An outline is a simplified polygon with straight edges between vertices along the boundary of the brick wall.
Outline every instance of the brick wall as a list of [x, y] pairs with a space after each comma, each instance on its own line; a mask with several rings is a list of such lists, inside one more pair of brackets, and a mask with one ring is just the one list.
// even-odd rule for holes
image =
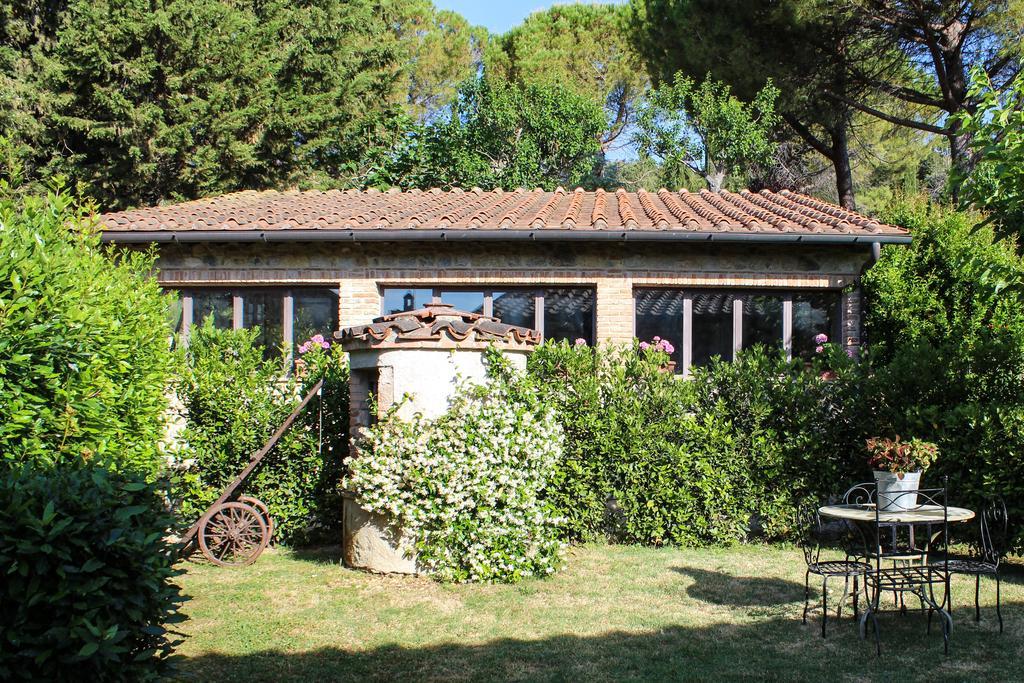
[[[596, 288], [596, 335], [599, 340], [627, 341], [634, 333], [632, 288], [648, 286], [685, 287], [749, 287], [790, 289], [843, 289], [855, 284], [870, 255], [868, 247], [786, 245], [618, 244], [488, 243], [455, 242], [422, 244], [344, 243], [300, 244], [177, 244], [160, 246], [159, 279], [167, 286], [211, 285], [232, 286], [275, 285], [326, 285], [339, 288], [339, 319], [342, 327], [363, 323], [381, 314], [380, 287], [405, 285], [522, 286], [526, 285], [587, 286]], [[856, 293], [844, 296], [844, 335], [848, 344], [860, 342], [860, 295]]]

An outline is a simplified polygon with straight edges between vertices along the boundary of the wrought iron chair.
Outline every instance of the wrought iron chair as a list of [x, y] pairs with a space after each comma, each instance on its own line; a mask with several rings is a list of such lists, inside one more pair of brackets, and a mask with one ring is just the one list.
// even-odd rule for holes
[[[886, 532], [883, 537], [881, 548], [887, 560], [895, 563], [926, 563], [927, 549], [919, 546], [915, 537], [913, 525], [896, 523], [883, 523], [882, 525]], [[876, 497], [876, 484], [872, 482], [865, 482], [854, 485], [843, 494], [843, 504], [854, 505], [874, 506]], [[848, 551], [848, 558], [861, 559], [870, 562], [875, 559], [872, 545], [862, 533], [861, 538], [865, 543], [850, 545]]]
[[818, 506], [809, 507], [804, 506], [799, 509], [797, 522], [801, 535], [800, 545], [803, 551], [806, 565], [805, 580], [805, 603], [803, 613], [803, 623], [807, 624], [807, 616], [810, 610], [810, 576], [813, 574], [822, 577], [822, 612], [821, 635], [826, 636], [828, 613], [828, 583], [830, 578], [842, 578], [844, 582], [844, 591], [837, 608], [837, 618], [841, 617], [842, 607], [849, 592], [851, 578], [853, 583], [854, 616], [859, 616], [859, 585], [871, 567], [866, 563], [847, 559], [839, 560], [822, 560], [821, 555], [822, 548], [833, 547], [840, 547], [841, 535], [835, 533], [824, 526], [818, 512]]
[[[947, 654], [952, 622], [950, 614], [944, 609], [950, 594], [950, 575], [948, 549], [948, 515], [947, 488], [938, 488], [901, 491], [888, 494], [889, 503], [897, 508], [903, 502], [916, 500], [913, 510], [935, 510], [941, 520], [928, 524], [928, 547], [924, 550], [931, 558], [942, 557], [940, 561], [923, 564], [894, 563], [893, 567], [883, 567], [882, 563], [891, 559], [884, 544], [889, 526], [895, 523], [907, 524], [906, 520], [894, 522], [889, 513], [874, 505], [874, 567], [867, 574], [868, 604], [860, 620], [861, 637], [866, 637], [866, 622], [870, 618], [873, 626], [877, 653], [881, 655], [880, 632], [877, 615], [880, 610], [880, 597], [882, 593], [892, 592], [901, 595], [900, 608], [905, 610], [901, 596], [908, 592], [918, 597], [923, 608], [927, 607], [929, 634], [933, 614], [938, 612], [942, 621], [944, 650]], [[935, 600], [935, 587], [943, 588], [942, 602]]]
[[[976, 582], [975, 597], [976, 621], [980, 621], [980, 580], [982, 575], [992, 576], [996, 582], [996, 609], [1000, 633], [1003, 633], [1003, 619], [1001, 613], [1001, 580], [999, 572], [1000, 563], [1004, 553], [1008, 530], [1008, 516], [1004, 501], [1000, 497], [986, 503], [979, 516], [979, 554], [968, 558], [954, 558], [948, 560], [948, 571], [953, 574], [974, 575]], [[952, 614], [952, 601], [950, 596], [948, 608]]]

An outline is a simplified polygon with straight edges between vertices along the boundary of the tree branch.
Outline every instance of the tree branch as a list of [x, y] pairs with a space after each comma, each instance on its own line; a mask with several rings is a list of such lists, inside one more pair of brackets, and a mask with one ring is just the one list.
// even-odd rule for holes
[[827, 90], [823, 93], [829, 97], [843, 103], [860, 111], [897, 125], [916, 129], [942, 135], [949, 135], [952, 131], [935, 125], [895, 116], [853, 100]]
[[789, 126], [793, 128], [811, 147], [830, 160], [834, 157], [834, 151], [832, 147], [823, 142], [810, 131], [810, 129], [793, 116], [789, 114], [783, 114], [782, 116]]

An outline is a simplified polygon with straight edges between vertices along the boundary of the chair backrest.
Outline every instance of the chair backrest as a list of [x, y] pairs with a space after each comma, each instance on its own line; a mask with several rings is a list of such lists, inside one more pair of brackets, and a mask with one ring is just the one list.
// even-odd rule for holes
[[797, 508], [796, 524], [799, 536], [798, 544], [803, 551], [805, 562], [808, 566], [818, 561], [821, 549], [821, 520], [818, 512], [819, 506], [805, 503]]
[[[930, 563], [935, 564], [934, 559], [940, 555], [943, 563], [948, 571], [948, 502], [947, 489], [944, 478], [944, 486], [940, 488], [905, 490], [897, 490], [885, 493], [885, 498], [889, 507], [889, 511], [882, 510], [883, 505], [874, 505], [875, 522], [874, 526], [876, 570], [881, 570], [883, 561], [887, 558], [882, 538], [883, 529], [891, 529], [895, 524], [908, 526], [909, 522], [894, 522], [890, 516], [893, 511], [903, 508], [917, 509], [928, 508], [941, 513], [936, 520], [928, 524], [927, 550]], [[896, 549], [896, 554], [903, 554]]]
[[843, 504], [852, 505], [869, 505], [874, 504], [875, 500], [876, 486], [875, 482], [865, 482], [854, 485], [845, 492], [842, 499]]
[[987, 502], [983, 508], [979, 517], [980, 544], [983, 560], [998, 566], [1004, 553], [1008, 532], [1008, 515], [1004, 501], [1000, 496]]

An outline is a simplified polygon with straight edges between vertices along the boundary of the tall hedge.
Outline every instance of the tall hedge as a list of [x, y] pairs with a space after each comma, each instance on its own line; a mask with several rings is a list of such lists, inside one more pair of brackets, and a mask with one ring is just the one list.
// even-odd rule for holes
[[116, 254], [102, 249], [92, 221], [60, 187], [44, 197], [22, 194], [9, 178], [0, 178], [0, 607], [0, 678], [7, 680], [147, 680], [163, 674], [174, 643], [165, 627], [181, 619], [172, 553], [164, 539], [170, 524], [163, 498], [153, 482], [160, 466], [167, 389], [172, 362], [165, 313], [169, 301], [152, 278], [153, 256], [139, 253]]
[[864, 276], [868, 312], [866, 323], [876, 367], [871, 394], [880, 429], [905, 436], [916, 436], [938, 442], [940, 454], [930, 476], [949, 475], [952, 499], [975, 508], [998, 494], [1006, 499], [1014, 526], [1013, 547], [1024, 551], [1024, 442], [1024, 297], [1018, 283], [1024, 282], [1024, 262], [1013, 242], [997, 240], [990, 228], [975, 228], [981, 217], [918, 201], [898, 201], [881, 218], [910, 229], [915, 239], [910, 247], [885, 247], [880, 261]]
[[152, 276], [154, 257], [152, 253], [122, 253], [115, 258], [101, 248], [94, 220], [80, 210], [68, 193], [57, 190], [46, 196], [18, 196], [8, 184], [0, 182], [0, 458], [9, 461], [53, 464], [76, 458], [94, 459], [112, 466], [154, 471], [158, 463], [158, 444], [163, 434], [167, 379], [172, 367], [166, 312], [170, 302]]

